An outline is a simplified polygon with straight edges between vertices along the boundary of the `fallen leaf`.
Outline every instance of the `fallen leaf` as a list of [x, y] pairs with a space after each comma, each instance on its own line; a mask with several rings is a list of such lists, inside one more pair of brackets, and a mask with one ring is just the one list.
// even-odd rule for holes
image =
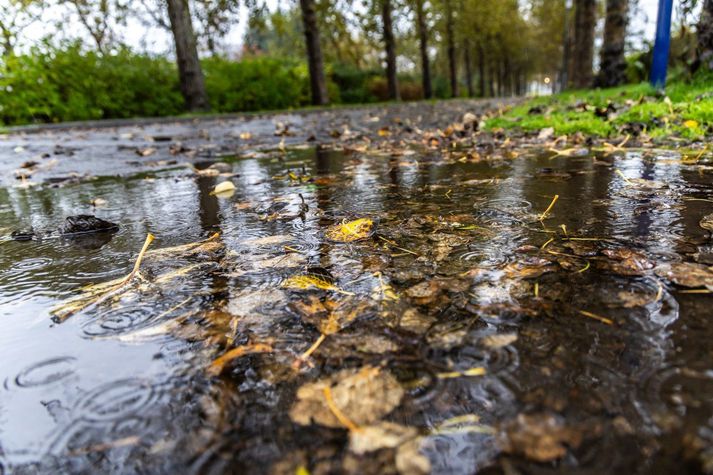
[[480, 341], [483, 345], [489, 348], [501, 348], [509, 345], [515, 342], [518, 338], [517, 334], [497, 334], [495, 335], [490, 335], [483, 337]]
[[324, 394], [325, 387], [330, 390], [333, 402], [341, 413], [358, 426], [370, 425], [380, 420], [400, 404], [404, 391], [396, 379], [386, 370], [371, 366], [366, 366], [361, 368], [347, 369], [338, 372], [326, 378], [304, 385], [298, 389], [295, 402], [290, 411], [290, 418], [296, 423], [302, 425], [318, 424], [323, 426], [335, 428], [344, 428], [344, 425], [329, 407]]
[[417, 437], [406, 442], [400, 445], [395, 456], [396, 467], [400, 475], [425, 475], [431, 472], [431, 465], [429, 459], [420, 452], [421, 445], [423, 437]]
[[301, 274], [290, 277], [282, 283], [282, 287], [291, 289], [304, 290], [315, 288], [322, 290], [334, 291], [348, 295], [352, 295], [354, 294], [342, 290], [334, 284], [334, 280], [329, 272], [321, 268], [309, 268], [305, 274]]
[[577, 448], [582, 442], [582, 430], [567, 427], [563, 421], [553, 415], [543, 413], [530, 415], [522, 414], [518, 415], [516, 419], [506, 424], [505, 429], [499, 443], [505, 452], [523, 455], [528, 458], [540, 462], [549, 462], [564, 457], [567, 452], [568, 447]]
[[139, 149], [136, 150], [136, 154], [140, 156], [145, 157], [149, 156], [155, 153], [157, 149], [150, 147], [149, 148]]
[[360, 455], [382, 449], [398, 447], [405, 442], [416, 437], [417, 433], [416, 429], [391, 422], [383, 421], [375, 425], [361, 427], [357, 430], [349, 432], [349, 445], [352, 452]]
[[352, 242], [368, 238], [371, 234], [374, 228], [374, 222], [368, 218], [360, 218], [355, 220], [332, 226], [327, 229], [325, 233], [327, 239], [337, 242]]
[[219, 195], [228, 197], [233, 194], [236, 188], [232, 181], [224, 181], [215, 186], [214, 190], [210, 193], [213, 195]]
[[704, 229], [710, 232], [713, 232], [713, 214], [711, 214], [704, 216], [699, 222], [699, 226]]
[[676, 263], [665, 264], [660, 266], [655, 269], [655, 273], [659, 276], [667, 279], [675, 284], [685, 287], [693, 288], [698, 287], [702, 287], [713, 288], [713, 272], [710, 267], [701, 264], [693, 263], [676, 262]]
[[698, 127], [698, 122], [694, 120], [687, 120], [683, 122], [683, 126], [690, 129], [694, 129]]

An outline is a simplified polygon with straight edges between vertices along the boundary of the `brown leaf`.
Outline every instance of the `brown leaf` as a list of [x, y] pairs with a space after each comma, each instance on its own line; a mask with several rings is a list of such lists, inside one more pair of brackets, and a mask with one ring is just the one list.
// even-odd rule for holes
[[528, 458], [540, 462], [547, 462], [561, 458], [566, 455], [568, 447], [576, 448], [582, 443], [582, 430], [565, 426], [561, 420], [550, 414], [542, 413], [529, 415], [523, 414], [518, 415], [516, 419], [507, 424], [499, 442], [502, 448], [506, 452], [523, 455]]
[[290, 412], [291, 420], [301, 425], [317, 424], [335, 428], [343, 428], [344, 426], [330, 409], [325, 398], [324, 389], [329, 387], [335, 405], [341, 413], [358, 426], [374, 424], [400, 404], [404, 391], [396, 379], [387, 371], [376, 367], [366, 366], [358, 369], [346, 369], [328, 377], [312, 383], [307, 383], [298, 389], [295, 402]]
[[656, 274], [680, 286], [693, 288], [698, 287], [706, 287], [713, 288], [713, 273], [710, 267], [701, 264], [691, 263], [678, 262], [674, 263], [666, 264], [660, 266], [655, 269]]
[[403, 426], [392, 422], [383, 421], [375, 425], [362, 427], [355, 431], [350, 431], [350, 449], [353, 453], [360, 454], [371, 452], [385, 448], [394, 448], [417, 436], [417, 430], [412, 427]]

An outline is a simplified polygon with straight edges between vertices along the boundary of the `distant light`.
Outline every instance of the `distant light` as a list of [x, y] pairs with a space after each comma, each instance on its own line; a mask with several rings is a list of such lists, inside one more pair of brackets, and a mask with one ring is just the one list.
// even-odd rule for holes
[[547, 84], [549, 84], [551, 80], [549, 77], [545, 77], [544, 79], [544, 83]]

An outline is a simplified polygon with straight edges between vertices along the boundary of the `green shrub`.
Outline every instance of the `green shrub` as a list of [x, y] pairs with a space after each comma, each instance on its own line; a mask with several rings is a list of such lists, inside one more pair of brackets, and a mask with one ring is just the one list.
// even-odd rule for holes
[[330, 76], [332, 81], [336, 86], [339, 92], [339, 102], [346, 103], [366, 103], [375, 102], [380, 99], [374, 95], [370, 88], [370, 82], [375, 78], [382, 76], [384, 72], [372, 69], [363, 70], [351, 65], [342, 63], [338, 63], [333, 65]]
[[167, 60], [133, 53], [125, 49], [106, 55], [83, 51], [77, 43], [61, 49], [48, 49], [34, 48], [29, 54], [6, 57], [0, 65], [0, 119], [4, 125], [35, 122], [54, 122], [91, 119], [170, 115], [181, 113], [183, 101], [178, 89], [175, 67]]
[[213, 57], [202, 61], [206, 82], [206, 88], [213, 112], [253, 111], [290, 108], [307, 105], [310, 101], [308, 70], [305, 63], [292, 60], [266, 57], [255, 57], [236, 62], [219, 57]]

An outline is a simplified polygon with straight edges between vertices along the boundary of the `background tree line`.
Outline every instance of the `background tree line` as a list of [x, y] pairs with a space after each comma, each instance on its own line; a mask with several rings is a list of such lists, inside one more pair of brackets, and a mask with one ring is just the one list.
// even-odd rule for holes
[[[0, 114], [4, 123], [173, 114], [185, 111], [230, 111], [293, 107], [302, 105], [445, 97], [479, 97], [520, 95], [546, 83], [553, 89], [607, 87], [644, 79], [650, 59], [650, 44], [630, 28], [636, 0], [294, 0], [275, 3], [262, 0], [0, 0], [0, 45], [2, 49], [0, 64]], [[672, 62], [685, 72], [713, 68], [713, 0], [686, 0], [678, 5], [680, 22], [675, 27]], [[171, 56], [144, 53], [129, 49], [118, 32], [130, 21], [169, 32], [173, 47]], [[80, 29], [83, 33], [57, 43], [51, 34], [30, 48], [22, 43], [23, 33], [41, 21], [50, 30]], [[240, 9], [248, 9], [242, 52], [226, 54], [219, 45], [238, 20]], [[55, 12], [53, 25], [46, 20], [47, 12]]]

